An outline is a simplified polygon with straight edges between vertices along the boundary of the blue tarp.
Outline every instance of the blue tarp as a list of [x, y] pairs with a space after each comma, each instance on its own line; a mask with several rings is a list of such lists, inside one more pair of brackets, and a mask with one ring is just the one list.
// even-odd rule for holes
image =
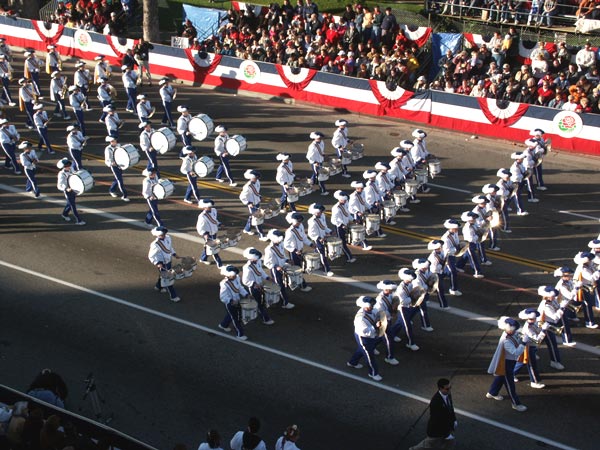
[[440, 70], [438, 63], [442, 56], [446, 55], [447, 50], [451, 50], [455, 56], [458, 50], [460, 50], [463, 39], [463, 34], [445, 33], [432, 33], [432, 43], [433, 63], [430, 70], [430, 80], [434, 80]]
[[217, 34], [221, 18], [225, 16], [225, 12], [217, 9], [196, 7], [191, 5], [183, 4], [183, 20], [189, 19], [197, 30], [197, 39], [201, 42]]

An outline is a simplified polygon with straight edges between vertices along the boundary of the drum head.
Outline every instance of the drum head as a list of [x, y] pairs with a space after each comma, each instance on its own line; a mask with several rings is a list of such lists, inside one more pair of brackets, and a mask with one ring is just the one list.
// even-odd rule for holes
[[154, 132], [151, 136], [151, 141], [152, 147], [156, 149], [160, 154], [167, 153], [169, 144], [167, 137], [162, 133], [158, 132]]
[[188, 125], [188, 131], [192, 134], [193, 138], [199, 141], [205, 140], [214, 131], [214, 127], [213, 122], [207, 115], [202, 114], [191, 119]]
[[70, 188], [78, 195], [79, 195], [85, 191], [85, 187], [84, 183], [82, 179], [79, 175], [73, 174], [68, 179], [68, 183]]

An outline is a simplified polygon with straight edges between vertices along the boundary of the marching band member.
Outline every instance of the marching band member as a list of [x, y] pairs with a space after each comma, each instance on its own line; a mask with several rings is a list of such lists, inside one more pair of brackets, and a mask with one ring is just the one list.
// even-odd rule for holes
[[242, 268], [242, 283], [247, 289], [258, 304], [258, 310], [265, 325], [271, 325], [275, 323], [269, 316], [266, 308], [264, 304], [263, 292], [264, 290], [264, 281], [268, 280], [269, 278], [262, 267], [261, 257], [263, 253], [252, 247], [244, 249], [243, 255], [247, 260], [247, 261]]
[[[283, 247], [288, 251], [293, 264], [300, 267], [304, 267], [302, 254], [304, 246], [308, 246], [313, 247], [314, 244], [308, 239], [305, 233], [303, 223], [304, 217], [299, 213], [295, 212], [291, 212], [286, 215], [286, 220], [290, 225], [286, 231], [284, 236]], [[304, 278], [301, 287], [301, 291], [306, 292], [312, 290], [312, 287], [308, 286]]]
[[500, 401], [505, 398], [498, 393], [504, 384], [512, 402], [512, 408], [520, 412], [526, 411], [527, 407], [521, 403], [516, 391], [514, 380], [514, 369], [519, 358], [523, 353], [530, 338], [524, 334], [521, 341], [516, 334], [520, 326], [517, 321], [509, 317], [503, 316], [498, 321], [498, 327], [504, 332], [500, 338], [494, 355], [488, 369], [488, 373], [494, 375], [494, 379], [486, 394], [486, 398]]
[[73, 109], [74, 113], [79, 124], [79, 127], [84, 136], [86, 135], [85, 128], [84, 115], [83, 106], [85, 102], [85, 97], [80, 91], [79, 87], [73, 85], [68, 88], [69, 96], [69, 101], [70, 105]]
[[24, 151], [19, 156], [20, 162], [23, 167], [27, 180], [25, 188], [25, 192], [32, 192], [36, 198], [40, 196], [39, 186], [36, 179], [36, 165], [38, 162], [37, 156], [31, 143], [27, 141], [23, 141], [19, 146], [19, 149]]
[[58, 190], [63, 192], [66, 200], [66, 205], [61, 215], [64, 220], [68, 222], [72, 219], [68, 216], [72, 211], [76, 221], [75, 225], [83, 226], [87, 223], [82, 220], [77, 210], [76, 203], [76, 193], [69, 187], [68, 178], [73, 173], [72, 168], [72, 163], [68, 158], [63, 158], [57, 163], [57, 167], [59, 170], [57, 180], [57, 186]]
[[[411, 155], [411, 151], [414, 146], [413, 142], [409, 140], [400, 141], [400, 147], [403, 151], [403, 156], [401, 160], [401, 164], [402, 170], [405, 175], [405, 178], [409, 178], [411, 179], [415, 178], [414, 172], [416, 168], [416, 164], [413, 160]], [[420, 203], [420, 199], [417, 198], [416, 194], [410, 196], [409, 202], [416, 204]]]
[[474, 272], [473, 278], [483, 278], [484, 276], [481, 271], [480, 262], [477, 250], [477, 245], [479, 241], [479, 236], [477, 233], [477, 228], [475, 222], [478, 216], [471, 211], [466, 211], [461, 215], [461, 219], [464, 223], [462, 230], [463, 238], [468, 244], [468, 248], [466, 252], [457, 263], [456, 266], [457, 270], [464, 272], [464, 267], [468, 260]]
[[382, 200], [381, 207], [382, 215], [386, 223], [390, 225], [394, 225], [397, 223], [391, 219], [394, 217], [386, 217], [384, 212], [383, 205], [383, 200], [393, 200], [393, 191], [395, 186], [392, 176], [388, 173], [391, 169], [391, 167], [388, 163], [378, 162], [375, 165], [375, 169], [380, 171], [379, 172], [376, 177], [376, 182], [377, 188], [380, 193]]
[[511, 176], [511, 180], [517, 187], [514, 195], [514, 199], [517, 209], [517, 215], [527, 215], [527, 211], [523, 211], [521, 199], [521, 194], [526, 184], [526, 179], [527, 169], [523, 163], [525, 156], [522, 152], [512, 152], [511, 157], [514, 161], [510, 168]]
[[[364, 224], [365, 214], [368, 208], [368, 206], [363, 196], [363, 192], [365, 185], [363, 182], [353, 181], [350, 186], [356, 190], [349, 196], [348, 210], [352, 215], [355, 222], [360, 224]], [[358, 245], [362, 244], [363, 250], [367, 251], [372, 249], [372, 246], [368, 245], [366, 238], [362, 243], [352, 243]]]
[[[204, 264], [209, 265], [208, 257], [206, 249], [207, 248], [206, 243], [213, 240], [217, 239], [217, 235], [220, 222], [218, 221], [217, 210], [214, 206], [215, 202], [210, 199], [201, 199], [198, 203], [198, 207], [204, 210], [198, 215], [196, 229], [199, 235], [204, 238], [205, 244], [201, 255], [199, 261]], [[213, 254], [212, 256], [218, 268], [222, 268], [222, 260], [218, 254]]]
[[395, 342], [400, 342], [401, 338], [397, 335], [401, 328], [405, 331], [408, 341], [406, 347], [413, 351], [417, 351], [421, 348], [415, 344], [414, 335], [412, 325], [412, 319], [418, 311], [418, 307], [414, 307], [412, 299], [410, 295], [413, 287], [413, 282], [416, 278], [415, 272], [408, 268], [401, 268], [397, 274], [401, 281], [394, 294], [399, 298], [399, 303], [397, 309], [398, 312], [397, 319], [392, 328], [390, 334], [394, 339]]
[[431, 265], [429, 266], [431, 273], [438, 275], [438, 283], [437, 294], [440, 308], [445, 309], [449, 309], [448, 302], [445, 295], [444, 277], [450, 276], [450, 269], [448, 268], [446, 260], [447, 256], [444, 251], [444, 240], [433, 240], [428, 243], [428, 248], [431, 252], [427, 259]]
[[347, 205], [349, 197], [344, 191], [339, 190], [334, 192], [333, 196], [338, 202], [332, 207], [331, 220], [332, 224], [336, 227], [336, 231], [337, 237], [342, 241], [342, 250], [348, 263], [352, 263], [356, 261], [348, 247], [348, 234], [349, 230], [348, 226], [352, 218]]
[[488, 260], [483, 242], [483, 240], [491, 227], [489, 222], [492, 216], [488, 216], [488, 209], [489, 199], [484, 195], [478, 195], [472, 198], [472, 202], [476, 205], [471, 211], [476, 214], [477, 218], [475, 220], [476, 232], [479, 238], [476, 244], [477, 250], [480, 257], [480, 264], [485, 265], [492, 265], [492, 262]]
[[177, 111], [181, 113], [180, 117], [177, 120], [177, 131], [181, 137], [182, 142], [184, 147], [192, 145], [192, 137], [190, 132], [188, 128], [192, 117], [187, 107], [183, 105], [177, 106]]
[[282, 308], [287, 309], [293, 309], [295, 305], [289, 302], [287, 291], [284, 281], [285, 267], [289, 265], [288, 260], [285, 255], [285, 250], [282, 244], [285, 234], [279, 230], [273, 229], [266, 233], [270, 243], [264, 250], [264, 264], [270, 271], [271, 277], [279, 286], [281, 290]]
[[[406, 180], [406, 175], [403, 170], [402, 162], [405, 152], [405, 150], [399, 147], [396, 147], [391, 150], [391, 155], [395, 157], [389, 162], [390, 171], [388, 171], [388, 175], [392, 181], [395, 187], [399, 187], [403, 188]], [[396, 210], [403, 212], [409, 212], [410, 210], [404, 206], [399, 206]]]
[[[521, 210], [519, 206], [521, 200], [516, 195], [516, 190], [514, 184], [511, 180], [511, 174], [510, 170], [501, 167], [496, 174], [499, 178], [496, 184], [499, 188], [498, 195], [501, 199], [501, 208], [499, 209], [501, 216], [501, 230], [506, 233], [511, 233], [509, 218], [509, 209], [511, 201], [514, 201], [518, 210]], [[521, 215], [528, 215], [526, 211]]]
[[[600, 238], [592, 240], [588, 244], [588, 248], [589, 246], [591, 253], [595, 256], [592, 262], [592, 266], [595, 271], [599, 271], [597, 276], [600, 276]], [[600, 308], [600, 292], [598, 288], [598, 284], [597, 282], [593, 284], [593, 294], [595, 302], [595, 307]]]
[[382, 377], [379, 374], [374, 352], [376, 346], [379, 341], [379, 330], [381, 326], [378, 312], [373, 310], [377, 300], [368, 296], [360, 296], [356, 301], [356, 305], [361, 309], [355, 314], [354, 325], [354, 336], [358, 346], [355, 352], [347, 363], [348, 367], [359, 369], [363, 367], [359, 362], [362, 357], [364, 357], [369, 367], [369, 377], [376, 381], [381, 381]]
[[535, 154], [535, 150], [538, 144], [536, 140], [532, 139], [528, 139], [524, 141], [526, 147], [522, 152], [522, 154], [526, 157], [523, 164], [527, 170], [525, 177], [525, 183], [526, 183], [529, 195], [528, 196], [528, 202], [532, 202], [534, 203], [539, 201], [539, 199], [535, 197], [535, 187], [533, 181], [532, 176], [535, 170], [536, 158]]
[[171, 84], [171, 80], [168, 78], [164, 78], [159, 81], [159, 95], [160, 95], [164, 111], [164, 114], [161, 123], [170, 127], [174, 127], [174, 122], [172, 116], [172, 104], [175, 98], [176, 92], [175, 88]]
[[113, 137], [117, 139], [119, 138], [119, 130], [123, 123], [115, 109], [115, 107], [111, 104], [103, 107], [103, 113], [105, 116], [104, 123], [105, 123], [108, 135]]
[[24, 78], [31, 80], [37, 93], [41, 96], [40, 81], [40, 69], [42, 65], [42, 61], [36, 57], [34, 51], [25, 51], [24, 54], [25, 59], [24, 64]]
[[460, 249], [460, 240], [458, 231], [460, 227], [460, 225], [458, 221], [454, 219], [447, 219], [443, 224], [447, 231], [442, 235], [441, 239], [443, 242], [443, 252], [446, 256], [446, 268], [447, 268], [450, 280], [450, 285], [449, 294], [455, 296], [461, 296], [462, 292], [458, 288], [458, 277], [456, 265], [456, 255]]
[[[560, 279], [554, 287], [558, 291], [560, 300], [566, 300], [571, 304], [581, 307], [584, 306], [584, 313], [586, 320], [586, 326], [589, 322], [593, 324], [593, 312], [592, 310], [591, 321], [589, 319], [589, 315], [587, 306], [584, 302], [580, 302], [578, 298], [581, 286], [573, 281], [573, 270], [568, 267], [557, 268], [554, 272], [554, 277], [560, 277]], [[576, 343], [572, 337], [570, 326], [565, 326], [563, 332], [563, 345], [570, 347], [576, 346]], [[566, 308], [563, 317], [563, 321], [566, 325], [571, 320], [579, 320], [574, 312]]]
[[326, 237], [331, 234], [331, 229], [327, 227], [325, 215], [323, 213], [325, 210], [325, 206], [314, 203], [309, 206], [308, 211], [312, 216], [308, 221], [308, 226], [307, 233], [309, 238], [313, 241], [315, 249], [319, 254], [322, 266], [326, 276], [330, 277], [335, 274], [330, 269], [330, 263], [326, 254]]
[[198, 176], [194, 170], [194, 165], [198, 159], [195, 153], [195, 147], [191, 146], [187, 146], [183, 148], [182, 153], [185, 155], [180, 168], [180, 172], [185, 175], [188, 181], [188, 186], [184, 198], [184, 202], [190, 204], [194, 203], [191, 199], [192, 193], [196, 200], [196, 202], [200, 201], [197, 183]]
[[8, 119], [4, 118], [0, 118], [0, 144], [6, 155], [5, 160], [4, 167], [9, 170], [11, 166], [16, 175], [22, 174], [21, 173], [15, 152], [16, 146], [16, 142], [20, 139], [20, 135], [14, 125], [10, 124]]
[[[347, 127], [348, 123], [347, 121], [342, 119], [337, 119], [334, 126], [338, 127], [335, 131], [332, 138], [332, 146], [336, 149], [338, 158], [342, 159], [342, 155], [349, 149], [347, 147], [353, 142], [348, 139], [348, 131]], [[348, 172], [346, 165], [342, 165], [342, 177], [349, 178], [352, 176]]]
[[104, 123], [106, 118], [107, 113], [104, 109], [108, 106], [112, 106], [113, 102], [112, 92], [114, 88], [108, 83], [108, 79], [103, 76], [99, 78], [99, 85], [97, 88], [97, 97], [101, 104], [102, 108], [102, 113], [98, 121]]
[[596, 256], [590, 252], [580, 252], [575, 256], [574, 261], [577, 265], [574, 276], [574, 280], [581, 284], [581, 289], [578, 295], [579, 300], [585, 302], [588, 313], [586, 319], [586, 327], [593, 329], [599, 327], [593, 321], [593, 306], [598, 307], [596, 293], [600, 271], [594, 268], [593, 262]]
[[[153, 114], [153, 109], [150, 102], [144, 94], [139, 94], [136, 98], [138, 102], [136, 106], [137, 115], [140, 121], [141, 122], [145, 122], [149, 120]], [[186, 145], [192, 145], [191, 144]]]
[[300, 450], [296, 445], [296, 443], [299, 438], [300, 433], [297, 425], [292, 425], [287, 427], [283, 435], [277, 441], [275, 446], [275, 450]]
[[533, 150], [533, 158], [535, 163], [534, 168], [534, 173], [536, 177], [537, 183], [537, 189], [541, 191], [547, 190], [543, 180], [543, 174], [542, 161], [544, 156], [548, 153], [548, 149], [547, 144], [543, 137], [545, 133], [542, 129], [536, 128], [530, 132], [531, 139], [536, 142], [536, 146]]
[[[482, 192], [488, 201], [485, 208], [485, 214], [490, 216], [490, 225], [488, 231], [489, 241], [490, 239], [489, 248], [490, 250], [499, 251], [498, 242], [498, 233], [496, 229], [496, 224], [492, 224], [491, 221], [494, 213], [499, 215], [502, 207], [502, 198], [498, 193], [500, 188], [494, 184], [487, 184], [482, 187]], [[501, 222], [497, 224], [499, 226]]]
[[222, 177], [224, 173], [229, 180], [229, 185], [234, 188], [238, 184], [234, 182], [229, 163], [230, 156], [226, 148], [226, 142], [229, 138], [226, 127], [222, 125], [218, 125], [214, 131], [218, 134], [214, 142], [214, 151], [220, 161], [220, 164], [217, 170], [215, 178], [217, 182], [224, 182]]
[[227, 312], [224, 318], [218, 326], [222, 330], [227, 332], [231, 331], [230, 324], [234, 326], [237, 338], [244, 341], [248, 339], [244, 332], [241, 317], [241, 310], [240, 299], [248, 296], [248, 293], [238, 277], [239, 269], [232, 265], [228, 265], [221, 268], [221, 274], [226, 277], [220, 283], [220, 300], [225, 306]]
[[66, 77], [61, 75], [61, 71], [56, 71], [51, 73], [50, 92], [50, 97], [52, 101], [56, 102], [56, 104], [53, 115], [56, 117], [60, 117], [62, 116], [64, 120], [70, 120], [71, 116], [67, 113], [64, 96], [67, 90], [66, 81]]
[[324, 182], [318, 179], [319, 170], [323, 165], [325, 154], [324, 149], [325, 145], [323, 141], [324, 134], [314, 130], [310, 135], [311, 142], [308, 147], [306, 158], [311, 165], [312, 171], [311, 181], [313, 185], [318, 183], [322, 196], [329, 195]]
[[67, 145], [69, 153], [73, 160], [72, 161], [73, 167], [75, 171], [83, 169], [82, 160], [82, 156], [83, 148], [86, 143], [86, 139], [81, 131], [78, 124], [72, 124], [65, 129], [68, 133], [67, 138]]
[[122, 81], [127, 94], [128, 100], [126, 107], [127, 112], [135, 113], [135, 109], [137, 92], [137, 81], [138, 77], [136, 72], [133, 71], [131, 66], [124, 65], [121, 67], [122, 73]]
[[50, 75], [52, 73], [56, 71], [62, 71], [62, 61], [60, 55], [56, 49], [55, 45], [48, 45], [47, 48], [48, 51], [46, 57], [46, 73]]
[[432, 274], [429, 268], [430, 264], [428, 259], [422, 258], [413, 259], [412, 265], [416, 276], [414, 284], [419, 286], [426, 292], [424, 301], [418, 306], [422, 324], [421, 329], [427, 332], [431, 332], [435, 330], [431, 326], [428, 313], [427, 302], [429, 299], [429, 281]]
[[[427, 165], [427, 159], [431, 156], [426, 147], [425, 138], [427, 137], [427, 133], [420, 129], [416, 129], [412, 132], [412, 136], [415, 138], [413, 142], [413, 146], [410, 150], [411, 157], [415, 165], [421, 167]], [[422, 192], [426, 193], [430, 191], [430, 188], [424, 183], [421, 187]]]
[[26, 125], [28, 129], [34, 129], [33, 120], [33, 106], [36, 99], [38, 95], [33, 86], [30, 80], [25, 78], [21, 78], [18, 82], [20, 86], [19, 91], [19, 102], [20, 110], [26, 112], [27, 118]]
[[255, 417], [250, 417], [246, 431], [238, 431], [231, 440], [230, 444], [231, 450], [244, 450], [248, 447], [251, 447], [255, 450], [266, 450], [266, 445], [262, 439], [257, 434], [260, 428], [260, 423], [259, 419]]
[[[364, 197], [367, 208], [367, 212], [374, 214], [380, 214], [380, 212], [383, 200], [382, 196], [377, 186], [376, 178], [377, 172], [373, 170], [366, 170], [363, 174], [363, 178], [366, 180], [363, 192]], [[381, 231], [380, 227], [376, 233], [377, 237], [386, 237], [386, 234]]]
[[281, 162], [277, 168], [276, 177], [276, 181], [281, 187], [282, 191], [282, 195], [280, 199], [280, 208], [282, 213], [286, 213], [286, 205], [289, 205], [291, 211], [296, 211], [295, 202], [288, 202], [288, 191], [292, 186], [295, 179], [295, 175], [293, 171], [293, 165], [290, 160], [291, 156], [289, 153], [279, 153], [276, 157], [276, 159]]
[[[541, 324], [547, 323], [558, 328], [563, 327], [566, 322], [563, 318], [565, 308], [568, 303], [567, 299], [560, 302], [556, 301], [559, 294], [558, 291], [551, 286], [540, 286], [538, 289], [538, 295], [542, 297], [538, 310], [541, 314], [540, 319]], [[549, 327], [546, 331], [546, 336], [544, 340], [549, 350], [551, 361], [550, 366], [557, 370], [563, 370], [564, 366], [562, 364], [555, 333]]]
[[1, 98], [7, 102], [11, 107], [17, 104], [14, 102], [10, 93], [10, 83], [12, 75], [12, 68], [9, 62], [4, 54], [0, 54], [0, 76], [2, 83], [2, 94]]
[[[397, 307], [394, 297], [394, 292], [397, 288], [397, 284], [389, 280], [381, 280], [376, 286], [380, 291], [376, 298], [376, 303], [374, 309], [376, 313], [382, 312], [386, 315], [388, 323], [390, 323]], [[390, 326], [380, 339], [385, 343], [387, 353], [384, 361], [391, 365], [398, 365], [399, 361], [394, 357], [392, 341], [393, 343], [393, 337], [389, 333], [392, 327]], [[379, 351], [375, 350], [373, 354], [377, 355]]]
[[86, 64], [84, 61], [79, 61], [75, 64], [76, 70], [74, 76], [74, 85], [76, 85], [85, 98], [86, 111], [89, 111], [90, 109], [87, 103], [87, 98], [90, 80], [90, 70], [85, 68]]
[[528, 308], [519, 312], [519, 318], [525, 320], [522, 333], [530, 338], [526, 345], [526, 350], [516, 363], [513, 374], [514, 378], [514, 382], [518, 382], [517, 375], [522, 366], [527, 366], [531, 387], [537, 389], [543, 389], [546, 385], [542, 383], [537, 364], [537, 343], [542, 342], [545, 337], [545, 331], [548, 327], [546, 323], [541, 327], [536, 324], [537, 319], [541, 314], [534, 308]]
[[41, 147], [42, 141], [46, 147], [48, 154], [55, 154], [55, 151], [53, 150], [49, 140], [47, 124], [49, 120], [47, 113], [44, 110], [44, 105], [40, 103], [33, 105], [34, 114], [33, 115], [33, 122], [37, 130], [40, 139], [38, 143], [38, 151], [42, 151]]
[[158, 182], [157, 170], [153, 166], [144, 170], [141, 174], [144, 176], [142, 194], [146, 200], [149, 208], [144, 221], [148, 224], [151, 224], [153, 218], [159, 227], [163, 226], [158, 209], [158, 200], [153, 192], [153, 188]]
[[[251, 230], [252, 224], [252, 218], [255, 213], [259, 211], [261, 198], [260, 191], [260, 172], [249, 169], [244, 174], [245, 179], [249, 180], [243, 187], [239, 197], [243, 204], [247, 206], [249, 212], [249, 216], [243, 232], [246, 234], [252, 235], [256, 234]], [[267, 239], [264, 233], [261, 225], [254, 225], [258, 233], [260, 241], [266, 241]]]
[[96, 62], [94, 70], [94, 83], [99, 85], [102, 81], [102, 78], [106, 78], [107, 81], [112, 75], [112, 70], [111, 66], [105, 59], [105, 55], [97, 55], [94, 59]]
[[118, 142], [116, 137], [112, 136], [106, 136], [105, 141], [110, 144], [105, 147], [105, 164], [113, 173], [114, 180], [109, 189], [109, 194], [113, 197], [117, 197], [118, 195], [115, 191], [117, 187], [118, 187], [122, 194], [121, 199], [125, 202], [129, 202], [130, 200], [127, 195], [127, 191], [124, 185], [123, 178], [123, 171], [115, 161], [115, 151], [118, 147]]
[[156, 238], [150, 245], [148, 256], [149, 260], [159, 271], [159, 276], [154, 288], [156, 290], [160, 292], [168, 291], [171, 302], [179, 302], [180, 298], [175, 291], [174, 285], [162, 287], [161, 280], [161, 272], [171, 270], [171, 264], [172, 258], [180, 259], [172, 245], [171, 237], [167, 235], [168, 229], [162, 226], [157, 226], [151, 230], [152, 235], [156, 237]]
[[0, 55], [3, 55], [8, 61], [12, 61], [12, 52], [10, 48], [6, 43], [5, 38], [1, 37], [0, 37]]
[[138, 126], [142, 130], [140, 134], [140, 147], [146, 155], [148, 160], [146, 169], [154, 168], [156, 172], [158, 177], [160, 177], [160, 172], [158, 167], [157, 156], [157, 151], [153, 147], [151, 141], [151, 136], [154, 131], [152, 128], [152, 125], [150, 121], [145, 122], [141, 122]]

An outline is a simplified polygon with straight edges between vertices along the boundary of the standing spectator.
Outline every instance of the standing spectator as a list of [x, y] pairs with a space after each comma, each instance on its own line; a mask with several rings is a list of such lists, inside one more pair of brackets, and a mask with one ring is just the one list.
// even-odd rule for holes
[[181, 38], [182, 37], [188, 38], [190, 42], [195, 38], [197, 37], [197, 31], [190, 20], [186, 19], [183, 26], [183, 30], [181, 34]]
[[541, 25], [546, 22], [547, 27], [553, 27], [553, 21], [554, 17], [558, 12], [558, 4], [557, 0], [545, 0], [543, 4], [543, 9], [540, 21]]
[[155, 48], [151, 43], [147, 42], [141, 37], [138, 43], [133, 50], [134, 54], [134, 59], [138, 66], [138, 81], [141, 85], [143, 82], [143, 75], [144, 69], [148, 80], [148, 85], [151, 86], [152, 84], [152, 79], [150, 71], [149, 60], [149, 51]]
[[391, 7], [387, 7], [385, 10], [385, 15], [382, 19], [381, 26], [381, 37], [383, 45], [388, 45], [386, 46], [391, 47], [394, 40], [394, 34], [398, 26], [396, 18], [392, 11]]
[[530, 10], [527, 21], [527, 26], [530, 26], [533, 21], [533, 25], [539, 25], [540, 23], [540, 0], [532, 0], [531, 3]]

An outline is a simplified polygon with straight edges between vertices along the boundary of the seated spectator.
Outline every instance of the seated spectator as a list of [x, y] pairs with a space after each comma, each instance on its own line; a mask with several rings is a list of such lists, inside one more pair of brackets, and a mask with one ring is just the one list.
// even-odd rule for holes
[[65, 408], [64, 402], [68, 394], [67, 386], [61, 376], [53, 372], [49, 369], [44, 369], [38, 374], [29, 387], [27, 394], [38, 399], [46, 402], [50, 404], [61, 408]]
[[543, 78], [548, 72], [548, 64], [543, 54], [538, 52], [536, 59], [532, 59], [531, 69], [534, 78], [539, 79]]
[[473, 87], [471, 91], [470, 96], [483, 98], [487, 96], [487, 90], [485, 86], [485, 81], [483, 80], [479, 80]]
[[548, 106], [549, 102], [555, 97], [555, 91], [551, 86], [549, 80], [544, 80], [541, 87], [537, 90], [538, 98], [538, 104], [544, 106]]
[[557, 93], [553, 99], [549, 102], [547, 106], [551, 108], [558, 109], [562, 109], [564, 102], [561, 94]]
[[574, 112], [579, 108], [579, 104], [577, 103], [572, 95], [568, 95], [568, 101], [564, 103], [561, 109], [566, 111], [570, 111]]
[[469, 80], [465, 79], [464, 78], [461, 82], [460, 86], [457, 87], [455, 91], [458, 94], [466, 95], [470, 95], [472, 89], [469, 83]]
[[596, 57], [595, 53], [591, 47], [591, 42], [587, 41], [582, 49], [577, 52], [576, 57], [576, 61], [577, 67], [579, 72], [586, 72], [596, 64]]
[[558, 4], [557, 0], [544, 0], [542, 13], [540, 21], [543, 25], [544, 21], [547, 27], [552, 27], [554, 19], [558, 12]]
[[61, 426], [61, 420], [59, 416], [55, 415], [51, 415], [46, 420], [40, 432], [40, 450], [50, 450], [63, 449], [65, 442], [65, 435], [62, 427]]
[[418, 77], [416, 82], [413, 86], [413, 91], [417, 93], [420, 92], [427, 90], [427, 88], [428, 84], [425, 76], [422, 75]]
[[[451, 93], [455, 93], [455, 90], [453, 82], [450, 80], [445, 81], [444, 92]], [[433, 87], [432, 89], [434, 89]], [[435, 82], [434, 83], [435, 85]]]
[[583, 97], [582, 99], [581, 97], [579, 108], [576, 108], [575, 112], [582, 113], [590, 113], [592, 112], [592, 108], [590, 105], [589, 99], [587, 97]]

